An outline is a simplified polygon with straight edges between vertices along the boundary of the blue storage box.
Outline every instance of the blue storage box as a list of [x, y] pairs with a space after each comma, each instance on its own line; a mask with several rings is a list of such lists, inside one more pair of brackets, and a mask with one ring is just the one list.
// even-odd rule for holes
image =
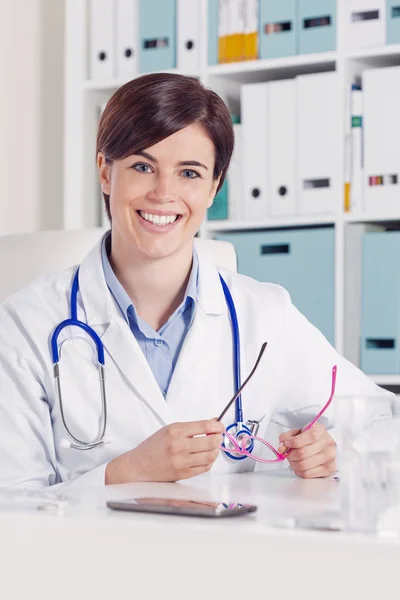
[[238, 268], [240, 273], [250, 276], [260, 281], [280, 284], [288, 290], [295, 306], [326, 336], [330, 343], [334, 344], [334, 229], [330, 228], [322, 228], [272, 231], [227, 233], [218, 234], [217, 239], [225, 240], [234, 244], [238, 258]]
[[387, 0], [387, 44], [400, 44], [400, 0]]
[[259, 37], [259, 58], [271, 58], [289, 56], [296, 54], [296, 12], [297, 0], [265, 0], [260, 0]]
[[368, 374], [400, 374], [400, 354], [399, 350], [400, 330], [400, 272], [398, 266], [398, 257], [400, 253], [400, 232], [366, 232], [363, 237], [362, 288], [361, 345], [361, 369]]
[[176, 0], [140, 0], [139, 30], [140, 42], [140, 55], [139, 62], [140, 72], [143, 73], [172, 69], [176, 67]]
[[218, 54], [219, 32], [219, 0], [208, 0], [208, 65], [214, 65], [218, 64]]
[[297, 28], [298, 54], [305, 54], [332, 51], [336, 50], [336, 0], [298, 0], [298, 17]]

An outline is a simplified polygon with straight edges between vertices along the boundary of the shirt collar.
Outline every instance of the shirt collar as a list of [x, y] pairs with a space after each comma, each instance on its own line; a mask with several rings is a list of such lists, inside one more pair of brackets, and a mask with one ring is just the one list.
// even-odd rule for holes
[[[117, 278], [113, 270], [108, 257], [108, 250], [111, 240], [111, 232], [103, 238], [101, 246], [101, 255], [104, 274], [107, 285], [128, 324], [129, 322], [129, 313], [132, 313], [137, 322], [137, 313], [132, 301], [126, 291]], [[192, 267], [188, 283], [186, 289], [184, 299], [177, 311], [181, 310], [186, 306], [189, 299], [195, 304], [198, 293], [198, 284], [199, 262], [196, 250], [193, 247], [193, 260]]]

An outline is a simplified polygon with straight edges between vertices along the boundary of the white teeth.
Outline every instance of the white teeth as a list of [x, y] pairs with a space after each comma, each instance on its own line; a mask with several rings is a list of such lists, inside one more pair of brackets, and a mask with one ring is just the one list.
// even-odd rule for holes
[[140, 214], [142, 218], [157, 225], [162, 226], [172, 223], [177, 219], [177, 215], [167, 215], [169, 216], [161, 215], [163, 216], [158, 215], [154, 215], [150, 213], [139, 211]]

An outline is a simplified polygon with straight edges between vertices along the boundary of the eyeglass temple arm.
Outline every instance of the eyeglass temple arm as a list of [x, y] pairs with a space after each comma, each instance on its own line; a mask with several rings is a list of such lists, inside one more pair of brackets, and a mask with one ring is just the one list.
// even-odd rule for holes
[[221, 421], [221, 420], [229, 409], [233, 403], [238, 397], [255, 372], [265, 350], [268, 342], [264, 342], [261, 347], [257, 360], [252, 370], [247, 378], [243, 383], [229, 402], [224, 409], [217, 419], [217, 421]]

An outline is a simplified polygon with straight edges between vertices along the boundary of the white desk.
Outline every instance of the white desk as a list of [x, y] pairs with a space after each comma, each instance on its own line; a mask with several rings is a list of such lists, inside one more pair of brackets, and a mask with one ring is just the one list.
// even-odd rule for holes
[[[316, 511], [336, 509], [338, 500], [338, 482], [322, 480], [302, 481], [288, 473], [280, 474], [275, 472], [198, 478], [182, 484], [140, 484], [78, 491], [71, 486], [62, 490], [77, 501], [68, 505], [63, 516], [39, 512], [0, 512], [0, 597], [8, 600], [33, 598], [102, 600], [166, 598], [170, 599], [190, 598], [215, 599], [223, 597], [243, 598], [247, 589], [261, 598], [278, 597], [313, 600], [376, 600], [383, 597], [398, 599], [400, 592], [400, 541], [362, 536], [271, 528], [271, 521], [295, 514], [312, 514]], [[115, 512], [105, 508], [105, 499], [153, 495], [215, 501], [226, 500], [258, 503], [260, 511], [247, 517], [218, 520]]]

